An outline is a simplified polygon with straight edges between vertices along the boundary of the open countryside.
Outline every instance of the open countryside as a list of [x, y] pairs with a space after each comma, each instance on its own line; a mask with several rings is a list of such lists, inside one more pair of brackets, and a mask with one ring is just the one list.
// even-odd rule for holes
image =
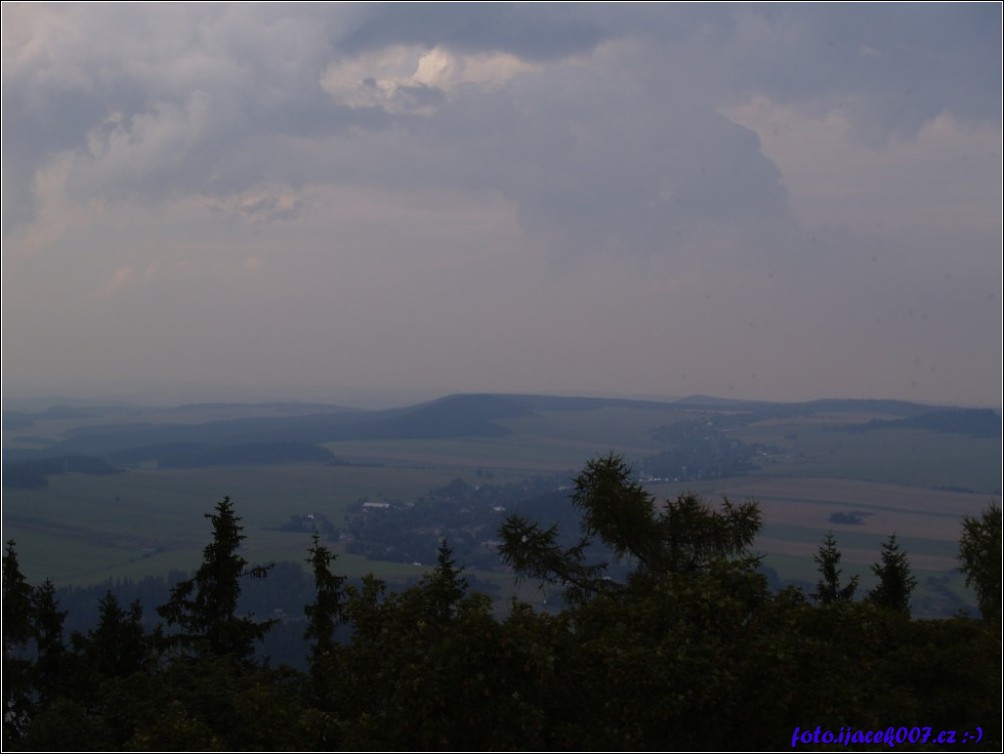
[[[949, 614], [972, 599], [957, 572], [956, 554], [962, 519], [999, 497], [1000, 420], [993, 412], [874, 401], [822, 401], [805, 404], [746, 403], [697, 397], [675, 402], [499, 395], [462, 395], [393, 410], [365, 411], [318, 405], [192, 405], [170, 409], [130, 406], [49, 408], [5, 414], [4, 536], [17, 539], [25, 572], [34, 579], [52, 578], [58, 586], [77, 586], [194, 568], [204, 543], [202, 531], [192, 525], [218, 498], [229, 494], [237, 504], [249, 534], [247, 545], [254, 558], [302, 563], [308, 537], [288, 526], [291, 517], [320, 517], [340, 533], [330, 543], [345, 556], [340, 565], [352, 576], [371, 571], [402, 581], [416, 578], [432, 561], [443, 531], [474, 531], [471, 525], [437, 520], [426, 526], [424, 555], [386, 558], [354, 548], [345, 524], [381, 503], [380, 515], [407, 521], [432, 491], [460, 480], [472, 490], [507, 490], [480, 514], [478, 534], [489, 545], [505, 512], [561, 487], [589, 459], [611, 451], [624, 455], [645, 485], [661, 500], [692, 490], [713, 503], [725, 496], [736, 502], [754, 498], [762, 506], [764, 525], [755, 546], [782, 582], [813, 583], [813, 556], [827, 531], [834, 531], [847, 567], [868, 583], [883, 539], [895, 533], [920, 579], [914, 610], [922, 614]], [[35, 488], [16, 488], [17, 471], [47, 458], [65, 459]], [[271, 438], [327, 452], [326, 460], [288, 460], [267, 445]], [[117, 473], [74, 473], [71, 459], [84, 456], [104, 463]], [[499, 583], [503, 568], [481, 556], [472, 571]]]

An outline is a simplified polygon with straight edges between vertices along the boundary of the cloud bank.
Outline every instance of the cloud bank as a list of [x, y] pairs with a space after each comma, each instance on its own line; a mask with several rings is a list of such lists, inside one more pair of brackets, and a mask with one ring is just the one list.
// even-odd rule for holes
[[160, 379], [268, 386], [385, 384], [447, 389], [672, 394], [707, 392], [779, 399], [852, 395], [982, 404], [1000, 402], [1000, 8], [983, 4], [922, 6], [528, 5], [4, 4], [3, 57], [4, 373], [9, 385], [55, 385]]

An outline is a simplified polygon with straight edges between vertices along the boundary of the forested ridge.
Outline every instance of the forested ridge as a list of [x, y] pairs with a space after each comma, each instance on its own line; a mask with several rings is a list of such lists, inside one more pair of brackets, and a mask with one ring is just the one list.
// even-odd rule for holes
[[[245, 534], [232, 500], [224, 497], [206, 517], [212, 531], [198, 571], [179, 580], [161, 605], [123, 604], [110, 592], [101, 599], [94, 627], [68, 635], [52, 582], [29, 585], [18, 567], [16, 544], [9, 541], [3, 560], [4, 750], [421, 750], [425, 749], [670, 750], [788, 750], [795, 729], [870, 730], [916, 726], [970, 733], [969, 750], [1001, 749], [1001, 509], [990, 503], [980, 517], [964, 519], [959, 564], [977, 595], [981, 618], [910, 619], [909, 599], [916, 582], [894, 535], [887, 538], [873, 568], [879, 583], [867, 594], [841, 572], [839, 544], [831, 534], [815, 556], [820, 578], [811, 594], [793, 587], [770, 592], [752, 544], [763, 522], [756, 501], [712, 503], [689, 493], [661, 504], [636, 482], [622, 458], [611, 455], [590, 460], [575, 479], [570, 499], [581, 514], [581, 536], [572, 542], [522, 513], [509, 515], [498, 532], [501, 555], [516, 577], [564, 591], [561, 611], [545, 612], [515, 600], [501, 616], [486, 595], [471, 587], [446, 540], [440, 543], [437, 566], [412, 587], [396, 592], [374, 576], [352, 584], [338, 573], [337, 556], [315, 535], [305, 556], [314, 584], [298, 625], [310, 649], [305, 671], [269, 662], [254, 651], [275, 626], [275, 617], [241, 613], [239, 595], [269, 581], [270, 564], [251, 564], [241, 555]], [[598, 542], [616, 555], [619, 568], [593, 560]], [[955, 750], [932, 742], [896, 745], [896, 749]], [[852, 743], [847, 749], [887, 748]]]

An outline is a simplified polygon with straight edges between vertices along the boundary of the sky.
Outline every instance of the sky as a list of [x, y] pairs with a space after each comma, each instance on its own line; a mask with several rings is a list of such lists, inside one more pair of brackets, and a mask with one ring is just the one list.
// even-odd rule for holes
[[302, 4], [4, 3], [2, 7], [2, 363], [4, 396], [50, 391], [78, 395], [171, 389], [287, 399], [348, 391], [497, 392], [666, 397], [705, 394], [743, 399], [890, 398], [951, 405], [1000, 406], [1002, 378], [1001, 8], [999, 4]]

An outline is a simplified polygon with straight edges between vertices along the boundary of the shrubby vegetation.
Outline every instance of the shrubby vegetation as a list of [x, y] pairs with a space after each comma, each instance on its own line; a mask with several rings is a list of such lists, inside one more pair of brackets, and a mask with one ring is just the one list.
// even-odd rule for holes
[[[548, 614], [514, 601], [504, 616], [494, 614], [489, 599], [471, 588], [446, 541], [440, 544], [436, 566], [414, 586], [395, 593], [373, 576], [351, 584], [337, 573], [337, 556], [315, 535], [306, 554], [314, 585], [297, 626], [310, 645], [306, 671], [271, 664], [252, 653], [258, 641], [280, 627], [241, 610], [240, 593], [270, 581], [270, 566], [250, 566], [240, 553], [244, 530], [228, 498], [208, 514], [213, 533], [197, 573], [179, 581], [156, 611], [162, 620], [152, 631], [142, 622], [148, 605], [122, 605], [109, 593], [100, 602], [95, 626], [64, 636], [65, 619], [50, 582], [31, 587], [21, 573], [14, 544], [9, 542], [3, 559], [4, 749], [38, 750], [635, 749], [708, 750], [788, 748], [795, 726], [868, 729], [920, 725], [983, 734], [980, 749], [1000, 749], [1000, 509], [991, 505], [982, 518], [967, 520], [959, 555], [980, 596], [982, 619], [910, 620], [907, 606], [914, 583], [905, 554], [890, 537], [874, 569], [880, 584], [863, 599], [855, 599], [856, 581], [841, 579], [838, 543], [828, 536], [817, 555], [821, 578], [811, 599], [796, 587], [770, 592], [751, 547], [762, 522], [757, 502], [712, 504], [689, 494], [661, 505], [631, 478], [625, 461], [614, 455], [591, 460], [577, 477], [570, 498], [581, 515], [581, 532], [570, 541], [519, 513], [508, 516], [499, 532], [501, 554], [517, 576], [565, 590], [564, 608]], [[595, 560], [598, 542], [620, 563]]]

